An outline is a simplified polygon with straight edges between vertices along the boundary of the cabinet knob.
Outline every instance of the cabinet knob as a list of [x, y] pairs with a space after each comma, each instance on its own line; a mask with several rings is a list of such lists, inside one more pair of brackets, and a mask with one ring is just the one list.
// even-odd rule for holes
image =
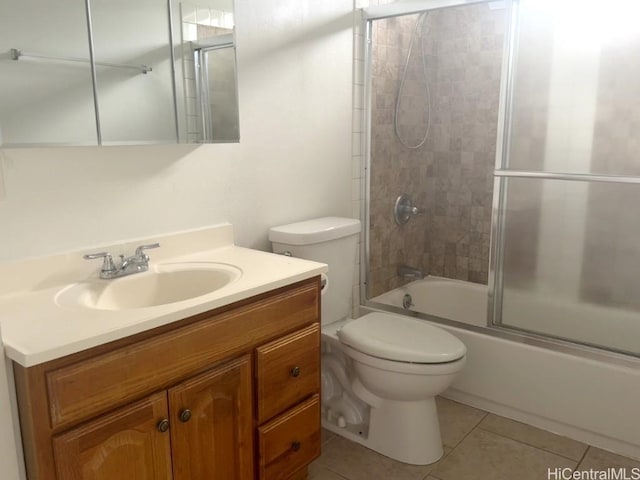
[[292, 450], [295, 452], [299, 451], [301, 447], [301, 442], [297, 441], [294, 441], [291, 446]]
[[292, 377], [297, 377], [299, 376], [301, 372], [300, 367], [296, 366], [294, 366], [291, 370], [290, 374], [291, 374]]
[[187, 422], [191, 419], [192, 415], [192, 414], [191, 410], [187, 409], [185, 409], [181, 411], [179, 417], [182, 422]]
[[169, 428], [169, 423], [168, 419], [162, 419], [157, 425], [158, 432], [159, 431], [163, 433], [166, 432]]

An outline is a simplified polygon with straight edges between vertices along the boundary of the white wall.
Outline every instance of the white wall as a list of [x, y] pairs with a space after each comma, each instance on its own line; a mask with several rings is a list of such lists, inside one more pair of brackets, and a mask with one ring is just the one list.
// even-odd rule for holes
[[123, 239], [229, 221], [235, 225], [237, 244], [268, 249], [266, 234], [269, 226], [319, 215], [351, 215], [351, 148], [352, 32], [351, 1], [333, 0], [320, 2], [295, 0], [254, 2], [240, 0], [236, 1], [241, 142], [237, 144], [194, 146], [88, 147], [4, 150], [2, 162], [6, 195], [0, 198], [0, 261], [41, 255]]
[[[193, 146], [90, 147], [0, 150], [0, 262], [43, 255], [131, 238], [230, 221], [235, 227], [237, 245], [268, 249], [267, 230], [270, 226], [322, 215], [352, 215], [351, 176], [352, 0], [260, 0], [236, 0], [241, 143]], [[15, 457], [14, 445], [0, 443], [0, 461], [7, 474], [5, 459]], [[11, 415], [4, 403], [0, 404], [0, 425], [10, 425]]]

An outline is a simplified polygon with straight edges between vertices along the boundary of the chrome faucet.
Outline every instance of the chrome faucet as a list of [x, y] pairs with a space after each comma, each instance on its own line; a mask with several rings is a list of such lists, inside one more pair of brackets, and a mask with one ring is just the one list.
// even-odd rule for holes
[[116, 266], [111, 254], [108, 252], [102, 252], [84, 255], [83, 258], [88, 260], [92, 259], [103, 258], [103, 264], [100, 273], [100, 278], [105, 279], [112, 279], [143, 272], [148, 270], [149, 264], [149, 256], [144, 253], [144, 250], [160, 247], [159, 242], [154, 244], [142, 245], [136, 248], [134, 255], [127, 257], [120, 255], [120, 264]]
[[397, 274], [402, 277], [406, 278], [423, 279], [425, 275], [419, 269], [415, 268], [405, 265], [398, 266]]

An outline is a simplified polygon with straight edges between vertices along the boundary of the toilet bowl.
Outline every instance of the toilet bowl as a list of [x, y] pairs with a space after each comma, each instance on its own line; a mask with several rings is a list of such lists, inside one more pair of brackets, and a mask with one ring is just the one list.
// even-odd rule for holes
[[447, 389], [466, 362], [466, 348], [461, 341], [446, 331], [427, 322], [406, 316], [374, 312], [355, 319], [348, 319], [358, 235], [361, 223], [357, 220], [334, 217], [326, 217], [272, 228], [269, 233], [274, 252], [326, 263], [329, 267], [327, 287], [322, 290], [322, 422], [324, 427], [393, 459], [410, 464], [422, 465], [436, 462], [443, 454], [435, 397]]

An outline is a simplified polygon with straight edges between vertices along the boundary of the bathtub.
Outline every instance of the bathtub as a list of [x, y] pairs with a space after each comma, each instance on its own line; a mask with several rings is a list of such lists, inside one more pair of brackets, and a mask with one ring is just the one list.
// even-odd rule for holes
[[[362, 308], [364, 312], [378, 310], [411, 315], [437, 324], [463, 341], [467, 348], [467, 366], [444, 396], [457, 401], [578, 440], [623, 455], [640, 460], [640, 359], [532, 337], [486, 325], [487, 309], [487, 286], [436, 277], [427, 277], [369, 300]], [[406, 295], [410, 295], [412, 305], [409, 310], [402, 307]], [[639, 344], [640, 335], [631, 340]]]
[[422, 280], [416, 281], [376, 297], [373, 301], [402, 308], [405, 295], [410, 295], [412, 304], [411, 310], [434, 316], [459, 322], [469, 325], [486, 326], [487, 298], [488, 290], [486, 285], [430, 276]]

